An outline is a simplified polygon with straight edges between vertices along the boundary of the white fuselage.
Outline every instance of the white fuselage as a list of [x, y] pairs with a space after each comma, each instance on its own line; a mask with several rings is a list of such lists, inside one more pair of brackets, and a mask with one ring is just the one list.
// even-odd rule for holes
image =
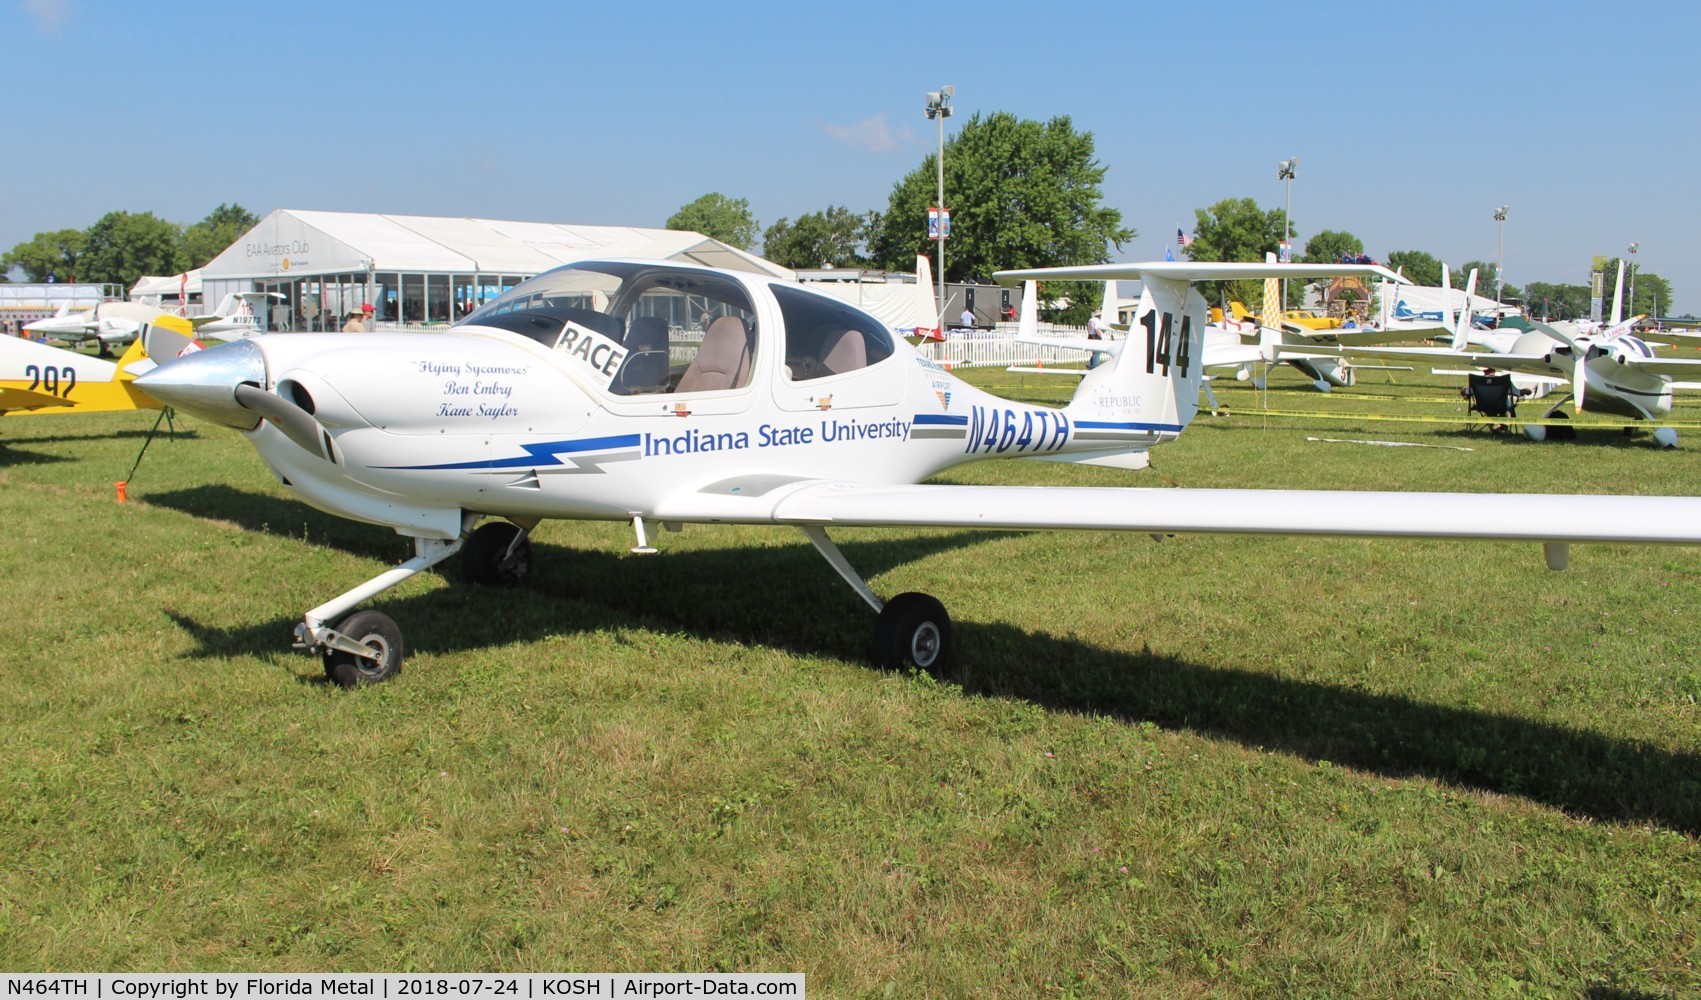
[[265, 420], [248, 435], [271, 468], [313, 505], [352, 518], [455, 534], [461, 510], [512, 518], [668, 519], [686, 508], [697, 521], [706, 507], [727, 522], [766, 522], [789, 483], [849, 476], [863, 483], [910, 484], [953, 465], [981, 458], [1039, 456], [1149, 445], [1174, 433], [1128, 426], [1080, 426], [1061, 411], [1008, 402], [969, 386], [900, 342], [893, 356], [862, 370], [805, 383], [785, 380], [779, 358], [742, 390], [674, 395], [609, 396], [596, 376], [610, 359], [562, 353], [504, 330], [464, 327], [442, 335], [369, 334], [353, 345], [345, 335], [268, 335], [246, 342], [263, 353], [269, 387], [288, 398], [300, 387], [332, 439], [332, 462], [310, 452]]

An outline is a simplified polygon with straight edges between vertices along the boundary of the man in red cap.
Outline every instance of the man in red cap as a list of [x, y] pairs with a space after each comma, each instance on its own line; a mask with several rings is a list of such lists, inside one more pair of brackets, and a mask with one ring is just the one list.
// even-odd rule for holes
[[350, 312], [343, 326], [343, 332], [367, 332], [371, 327], [371, 323], [375, 309], [371, 303], [362, 304], [360, 312]]

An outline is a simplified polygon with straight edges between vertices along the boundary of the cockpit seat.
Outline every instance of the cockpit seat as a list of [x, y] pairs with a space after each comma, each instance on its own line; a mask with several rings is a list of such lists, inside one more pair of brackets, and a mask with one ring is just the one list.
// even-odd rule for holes
[[748, 382], [751, 354], [750, 337], [742, 320], [733, 316], [722, 316], [712, 322], [705, 334], [695, 359], [690, 363], [676, 388], [676, 392], [712, 391], [740, 387]]
[[823, 339], [821, 349], [823, 375], [841, 374], [867, 367], [867, 353], [864, 335], [855, 329], [840, 329], [830, 333]]

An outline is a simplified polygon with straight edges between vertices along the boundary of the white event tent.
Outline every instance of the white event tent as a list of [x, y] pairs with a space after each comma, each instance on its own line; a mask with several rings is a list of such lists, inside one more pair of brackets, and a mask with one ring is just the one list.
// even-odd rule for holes
[[341, 318], [371, 303], [380, 324], [411, 326], [449, 323], [528, 277], [567, 263], [589, 259], [623, 257], [666, 259], [749, 271], [790, 279], [794, 272], [717, 240], [687, 231], [494, 220], [292, 210], [277, 210], [268, 215], [201, 270], [204, 302], [216, 302], [237, 291], [274, 293], [274, 304], [264, 318], [267, 329], [322, 330], [339, 328]]

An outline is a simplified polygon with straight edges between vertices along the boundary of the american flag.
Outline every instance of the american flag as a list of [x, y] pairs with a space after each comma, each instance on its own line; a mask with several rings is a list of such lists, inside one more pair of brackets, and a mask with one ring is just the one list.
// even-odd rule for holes
[[1187, 247], [1191, 245], [1194, 239], [1184, 231], [1178, 227], [1176, 241], [1179, 246], [1183, 247]]

